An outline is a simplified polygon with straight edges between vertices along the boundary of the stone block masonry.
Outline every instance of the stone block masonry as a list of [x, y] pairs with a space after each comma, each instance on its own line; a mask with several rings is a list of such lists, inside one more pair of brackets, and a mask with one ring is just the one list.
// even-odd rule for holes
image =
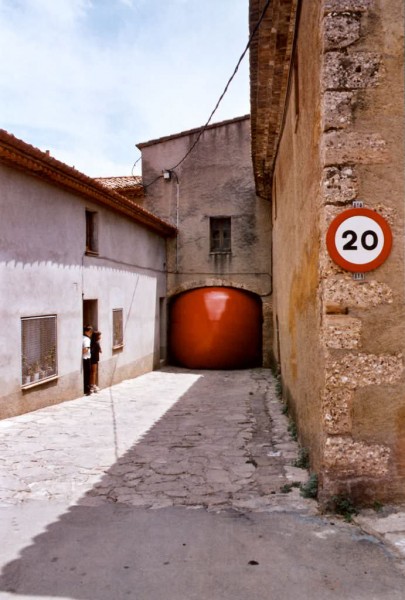
[[366, 323], [370, 322], [370, 310], [376, 320], [380, 308], [394, 305], [395, 295], [387, 277], [380, 278], [380, 272], [369, 273], [365, 282], [360, 284], [331, 261], [324, 240], [331, 219], [358, 199], [389, 218], [395, 213], [395, 208], [386, 197], [378, 206], [373, 198], [361, 197], [367, 186], [368, 173], [389, 163], [391, 156], [383, 125], [378, 117], [377, 91], [386, 84], [387, 71], [381, 41], [376, 34], [376, 3], [372, 0], [325, 0], [323, 23], [322, 117], [323, 137], [320, 153], [323, 175], [320, 223], [321, 230], [320, 283], [322, 334], [325, 363], [325, 385], [322, 397], [322, 413], [324, 437], [322, 467], [322, 497], [326, 499], [338, 491], [349, 492], [352, 481], [360, 481], [367, 488], [367, 481], [384, 481], [392, 468], [392, 449], [389, 444], [379, 444], [366, 423], [367, 439], [354, 438], [353, 415], [357, 390], [369, 386], [381, 388], [381, 402], [388, 401], [384, 391], [388, 385], [398, 385], [403, 377], [403, 357], [386, 346], [381, 348], [381, 354], [367, 352], [369, 332]]

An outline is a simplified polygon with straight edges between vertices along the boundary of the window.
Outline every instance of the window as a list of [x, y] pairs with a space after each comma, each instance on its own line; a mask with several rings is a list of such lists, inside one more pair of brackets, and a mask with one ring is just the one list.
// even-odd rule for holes
[[97, 254], [98, 252], [97, 218], [97, 214], [98, 213], [86, 210], [86, 253], [90, 253]]
[[121, 348], [124, 345], [123, 340], [123, 309], [113, 309], [113, 349]]
[[231, 253], [231, 217], [210, 217], [210, 252], [215, 253]]
[[57, 345], [57, 329], [56, 315], [51, 316], [29, 317], [21, 319], [22, 345], [22, 386], [31, 384], [57, 375], [57, 355], [56, 351]]

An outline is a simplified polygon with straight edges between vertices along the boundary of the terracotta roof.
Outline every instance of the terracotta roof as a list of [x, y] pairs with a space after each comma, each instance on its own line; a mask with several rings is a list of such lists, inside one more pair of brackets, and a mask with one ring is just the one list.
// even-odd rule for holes
[[124, 189], [137, 189], [142, 190], [142, 178], [139, 176], [118, 176], [114, 177], [107, 177], [95, 178], [95, 180], [103, 185], [109, 189], [117, 190]]
[[[179, 133], [166, 136], [156, 139], [136, 144], [137, 148], [141, 149], [148, 146], [160, 143], [181, 137], [191, 135], [200, 132], [203, 126], [184, 131]], [[220, 127], [239, 122], [245, 120], [250, 119], [250, 115], [248, 114], [246, 115], [208, 125], [204, 130], [209, 130]]]
[[140, 200], [144, 198], [144, 189], [142, 183], [142, 178], [139, 176], [119, 176], [117, 177], [110, 177], [96, 178], [95, 180], [106, 188], [121, 194], [127, 198]]
[[[296, 23], [298, 16], [299, 0], [273, 0], [269, 6], [257, 32], [252, 41], [250, 48], [251, 113], [252, 149], [253, 164], [257, 194], [262, 197], [270, 198], [274, 165], [283, 124], [286, 99], [288, 91], [290, 75], [290, 65], [293, 51]], [[250, 0], [249, 15], [251, 32], [258, 21], [264, 6], [264, 0]]]
[[166, 237], [174, 235], [176, 231], [175, 227], [144, 209], [131, 200], [116, 192], [107, 188], [102, 184], [52, 157], [48, 154], [26, 143], [4, 130], [0, 129], [0, 163], [20, 170], [29, 175], [37, 177], [59, 187], [67, 190], [99, 204], [119, 212], [157, 233]]

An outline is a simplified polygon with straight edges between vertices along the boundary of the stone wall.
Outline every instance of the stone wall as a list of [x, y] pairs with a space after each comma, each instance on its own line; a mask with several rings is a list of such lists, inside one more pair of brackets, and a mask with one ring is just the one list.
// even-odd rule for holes
[[[280, 368], [283, 391], [298, 427], [300, 442], [310, 451], [311, 469], [320, 475], [320, 498], [323, 503], [340, 492], [362, 502], [405, 500], [404, 311], [404, 141], [403, 0], [327, 0], [297, 3], [293, 0], [271, 3], [251, 50], [252, 152], [258, 193], [272, 200], [274, 353]], [[384, 264], [360, 281], [333, 263], [326, 249], [326, 233], [333, 218], [353, 204], [357, 200], [386, 218], [393, 232], [393, 250]], [[260, 0], [250, 0], [250, 29], [254, 27], [265, 3]]]
[[[271, 239], [270, 202], [256, 197], [251, 158], [250, 135], [250, 118], [246, 116], [209, 126], [204, 132], [194, 149], [180, 165], [172, 169], [187, 153], [200, 134], [200, 129], [184, 132], [139, 145], [142, 152], [142, 166], [143, 180], [146, 186], [144, 206], [153, 213], [169, 221], [178, 227], [178, 238], [168, 241], [167, 282], [167, 292], [168, 298], [190, 289], [211, 286], [228, 286], [250, 291], [261, 297], [263, 308], [263, 363], [269, 365], [271, 349], [271, 261], [270, 257]], [[210, 252], [210, 217], [231, 217], [232, 251], [225, 254]], [[161, 176], [163, 169], [171, 170], [171, 179], [165, 181]]]
[[[403, 404], [404, 284], [403, 261], [403, 66], [402, 1], [386, 3], [370, 0], [325, 0], [321, 28], [323, 40], [322, 97], [322, 135], [321, 158], [322, 166], [320, 289], [322, 324], [321, 343], [324, 349], [325, 385], [322, 397], [323, 444], [321, 474], [322, 498], [326, 499], [336, 493], [348, 494], [363, 501], [404, 498], [404, 457], [398, 456], [405, 433], [400, 417]], [[358, 281], [331, 261], [325, 248], [325, 235], [331, 220], [345, 208], [350, 208], [355, 199], [386, 217], [393, 230], [394, 244], [392, 254], [383, 266], [367, 274], [364, 281]]]

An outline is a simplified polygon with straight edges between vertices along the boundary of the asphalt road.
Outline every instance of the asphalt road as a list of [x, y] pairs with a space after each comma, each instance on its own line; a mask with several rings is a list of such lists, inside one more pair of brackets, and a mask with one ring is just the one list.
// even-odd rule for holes
[[[80, 600], [226, 600], [278, 600], [313, 599], [391, 600], [404, 598], [405, 582], [393, 556], [374, 538], [364, 535], [354, 526], [330, 519], [287, 512], [242, 513], [235, 511], [209, 512], [203, 509], [167, 508], [154, 510], [111, 504], [97, 507], [72, 506], [25, 547], [18, 558], [6, 565], [0, 580], [0, 598], [60, 598]], [[44, 506], [19, 506], [17, 521], [28, 526]], [[16, 508], [1, 511], [4, 518], [16, 519]]]

